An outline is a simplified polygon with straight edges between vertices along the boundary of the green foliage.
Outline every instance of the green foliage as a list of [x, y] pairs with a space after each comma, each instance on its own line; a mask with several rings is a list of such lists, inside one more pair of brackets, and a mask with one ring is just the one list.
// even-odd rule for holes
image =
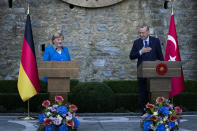
[[41, 88], [40, 93], [46, 93], [47, 91], [47, 82], [40, 81], [40, 86]]
[[17, 80], [0, 80], [0, 93], [18, 93], [17, 82]]
[[197, 93], [192, 93], [184, 92], [182, 93], [181, 93], [177, 95], [173, 98], [173, 102], [176, 103], [173, 105], [179, 106], [184, 109], [182, 110], [185, 111], [196, 111], [197, 109]]
[[[78, 113], [79, 112], [139, 112], [140, 110], [137, 81], [127, 81], [123, 80], [115, 81], [93, 82], [87, 82], [81, 83], [77, 80], [73, 79], [70, 81], [71, 87], [71, 91], [69, 94], [69, 102], [77, 105], [79, 109]], [[23, 102], [20, 97], [18, 93], [17, 84], [17, 80], [0, 80], [0, 112], [27, 112], [27, 102]], [[186, 86], [185, 91], [174, 97], [173, 102], [174, 100], [174, 105], [179, 106], [185, 111], [197, 111], [197, 81], [187, 80], [184, 85]], [[48, 99], [47, 87], [47, 83], [40, 81], [41, 91], [42, 92], [30, 99], [30, 112], [40, 112], [43, 108], [41, 104], [44, 100]]]
[[114, 94], [112, 90], [109, 87], [102, 83], [96, 82], [87, 82], [83, 83], [79, 83], [72, 91], [71, 101], [70, 102], [75, 104], [78, 106], [79, 110], [79, 112], [112, 112], [114, 107]]
[[70, 82], [70, 88], [73, 88], [80, 82], [76, 79], [71, 79]]
[[0, 104], [0, 105], [5, 106], [3, 107], [7, 109], [6, 110], [10, 111], [16, 109], [17, 106], [17, 108], [21, 107], [25, 107], [25, 106], [21, 99], [19, 95], [15, 93], [9, 93], [9, 95], [4, 93], [3, 95], [1, 92], [0, 97], [0, 101], [1, 99]]
[[[0, 93], [18, 93], [17, 82], [17, 80], [0, 80]], [[47, 83], [40, 81], [41, 91], [41, 93], [46, 92], [47, 92]]]
[[34, 112], [41, 112], [43, 110], [42, 103], [43, 101], [48, 99], [49, 98], [49, 94], [47, 93], [38, 93], [38, 94], [30, 99], [30, 102], [32, 106], [31, 107], [31, 111]]
[[185, 83], [185, 88], [184, 92], [186, 92], [197, 93], [197, 81], [191, 80], [186, 80]]
[[0, 112], [6, 112], [6, 108], [2, 105], [0, 105]]
[[[14, 93], [9, 93], [9, 95], [4, 93], [2, 94], [1, 92], [0, 97], [0, 102], [1, 108], [0, 112], [22, 112], [27, 111], [27, 101], [25, 102], [22, 101], [19, 95], [20, 94]], [[39, 93], [39, 94], [33, 97], [29, 100], [30, 102], [30, 111], [33, 112], [38, 112], [42, 110], [42, 104], [41, 106], [43, 100], [48, 99], [48, 94], [46, 93], [42, 94], [44, 93]]]
[[138, 93], [138, 86], [137, 81], [125, 80], [118, 80], [114, 81], [104, 81], [103, 83], [107, 85], [112, 89], [114, 93]]
[[[0, 80], [0, 93], [18, 93], [17, 82], [17, 80]], [[47, 82], [40, 81], [40, 85], [41, 89], [40, 93], [47, 93]], [[70, 86], [71, 88], [75, 86], [79, 83], [79, 81], [75, 79], [72, 79], [70, 82]]]
[[124, 108], [126, 112], [127, 111], [134, 112], [139, 112], [140, 110], [140, 105], [138, 104], [139, 102], [139, 95], [136, 93], [131, 93], [133, 94], [129, 93], [128, 94], [122, 93], [119, 93], [115, 94], [115, 110], [113, 111], [117, 112], [119, 110]]

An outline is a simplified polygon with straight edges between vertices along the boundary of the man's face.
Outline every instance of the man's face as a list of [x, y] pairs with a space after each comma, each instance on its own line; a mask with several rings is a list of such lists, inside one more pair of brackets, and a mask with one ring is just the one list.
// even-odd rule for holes
[[141, 39], [146, 40], [149, 34], [149, 30], [148, 32], [147, 27], [144, 27], [139, 29], [139, 34]]

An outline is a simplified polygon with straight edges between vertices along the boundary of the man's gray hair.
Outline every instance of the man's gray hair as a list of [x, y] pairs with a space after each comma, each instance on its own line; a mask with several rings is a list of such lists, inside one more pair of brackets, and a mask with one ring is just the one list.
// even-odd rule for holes
[[149, 26], [145, 25], [143, 25], [139, 28], [146, 28], [147, 30], [148, 32], [149, 30]]

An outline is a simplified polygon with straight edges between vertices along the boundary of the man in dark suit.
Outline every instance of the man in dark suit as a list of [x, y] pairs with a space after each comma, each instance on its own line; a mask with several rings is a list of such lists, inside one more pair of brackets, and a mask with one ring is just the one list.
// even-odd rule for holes
[[[137, 67], [144, 61], [154, 61], [158, 60], [162, 61], [164, 60], [161, 48], [160, 41], [158, 38], [153, 37], [149, 35], [149, 27], [144, 25], [145, 26], [140, 27], [139, 32], [140, 38], [134, 41], [134, 43], [130, 53], [130, 59], [138, 59], [137, 63]], [[147, 79], [145, 78], [139, 78], [138, 76], [138, 84], [139, 88], [141, 108], [142, 112], [145, 113], [145, 110], [144, 110], [146, 103], [147, 105], [148, 100], [147, 83]]]

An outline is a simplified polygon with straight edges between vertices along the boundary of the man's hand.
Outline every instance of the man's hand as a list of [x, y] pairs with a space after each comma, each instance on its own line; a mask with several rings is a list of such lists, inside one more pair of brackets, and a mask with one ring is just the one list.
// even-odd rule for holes
[[146, 49], [144, 45], [142, 49], [141, 50], [142, 55], [143, 54], [151, 51], [153, 49], [149, 47], [147, 48]]

